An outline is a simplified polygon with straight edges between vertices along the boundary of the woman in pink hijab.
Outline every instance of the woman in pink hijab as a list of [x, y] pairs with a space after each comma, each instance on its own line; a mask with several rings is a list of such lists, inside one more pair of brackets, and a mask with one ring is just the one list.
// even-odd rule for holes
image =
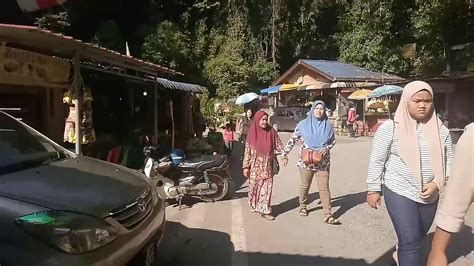
[[453, 157], [452, 144], [449, 131], [437, 117], [433, 102], [434, 94], [429, 84], [421, 81], [415, 81], [407, 84], [404, 89], [394, 119], [386, 122], [379, 128], [375, 136], [369, 165], [367, 202], [371, 207], [376, 209], [381, 203], [381, 195], [383, 191], [388, 212], [395, 229], [398, 239], [397, 251], [393, 255], [394, 259], [402, 266], [422, 265], [421, 254], [421, 244], [433, 222], [436, 212], [439, 194], [451, 172]]

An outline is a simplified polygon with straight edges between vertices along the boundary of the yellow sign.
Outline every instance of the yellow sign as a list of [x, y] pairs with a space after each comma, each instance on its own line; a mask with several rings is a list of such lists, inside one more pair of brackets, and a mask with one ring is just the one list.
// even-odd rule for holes
[[0, 84], [9, 84], [33, 86], [39, 86], [52, 88], [56, 87], [61, 88], [69, 86], [70, 66], [69, 62], [61, 59], [24, 50], [4, 46], [0, 46]]

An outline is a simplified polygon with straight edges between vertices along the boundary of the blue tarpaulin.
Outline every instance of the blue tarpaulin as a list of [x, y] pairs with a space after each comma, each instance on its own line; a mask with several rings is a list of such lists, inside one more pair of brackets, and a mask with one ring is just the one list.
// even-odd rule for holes
[[277, 86], [273, 86], [262, 90], [259, 92], [263, 95], [264, 94], [269, 94], [278, 93], [280, 89], [283, 86], [281, 85], [275, 85]]

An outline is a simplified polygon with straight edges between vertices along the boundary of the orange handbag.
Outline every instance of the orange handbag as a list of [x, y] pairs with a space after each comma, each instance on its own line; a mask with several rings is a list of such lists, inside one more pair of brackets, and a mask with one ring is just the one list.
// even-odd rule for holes
[[307, 165], [313, 165], [318, 163], [322, 160], [324, 156], [320, 153], [317, 151], [312, 150], [308, 149], [304, 149], [302, 155], [302, 161]]

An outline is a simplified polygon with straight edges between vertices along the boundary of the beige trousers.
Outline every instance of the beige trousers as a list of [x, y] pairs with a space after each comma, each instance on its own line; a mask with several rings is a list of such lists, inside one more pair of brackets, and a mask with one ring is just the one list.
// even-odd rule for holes
[[316, 176], [316, 179], [319, 191], [320, 199], [322, 204], [324, 217], [331, 215], [331, 197], [329, 187], [329, 172], [325, 171], [312, 171], [300, 168], [301, 183], [299, 196], [300, 208], [307, 208], [308, 202], [308, 193], [314, 176]]

